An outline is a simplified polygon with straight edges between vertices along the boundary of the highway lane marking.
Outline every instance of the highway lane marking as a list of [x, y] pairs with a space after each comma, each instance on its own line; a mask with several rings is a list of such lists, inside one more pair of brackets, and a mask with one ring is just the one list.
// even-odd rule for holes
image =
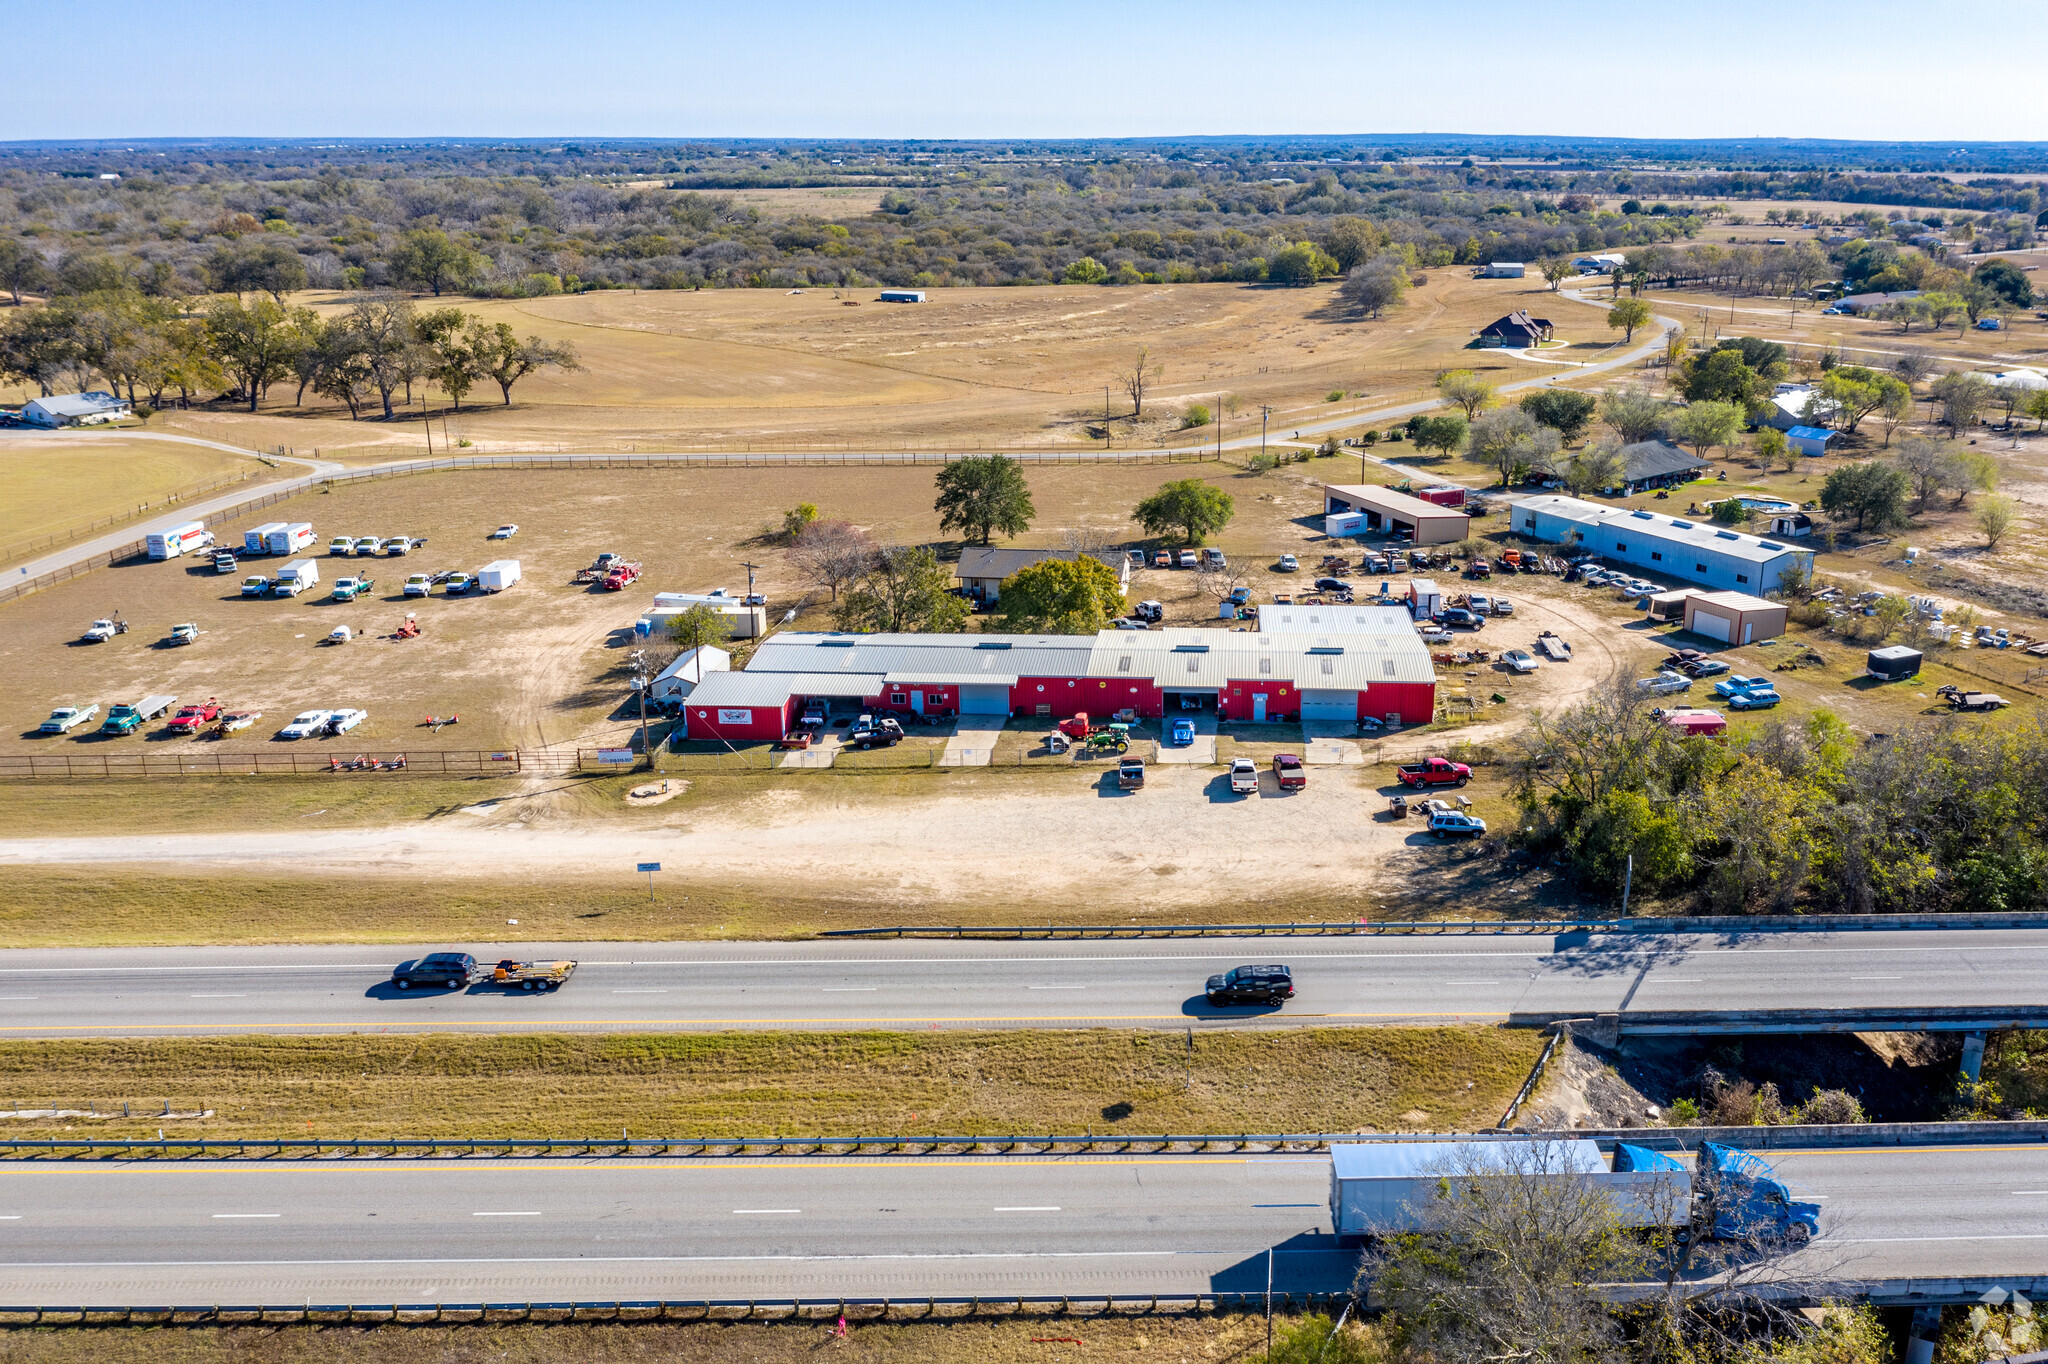
[[[770, 1018], [740, 1019], [694, 1018], [680, 1019], [564, 1019], [560, 1018], [486, 1019], [361, 1019], [306, 1022], [221, 1020], [203, 1023], [158, 1023], [123, 1021], [92, 1024], [0, 1027], [0, 1033], [52, 1033], [62, 1031], [100, 1031], [207, 1030], [259, 1028], [352, 1029], [373, 1022], [403, 1029], [420, 1030], [533, 1027], [559, 1028], [580, 1027], [775, 1027], [862, 1026], [945, 1023], [1072, 1024], [1115, 1022], [1184, 1024], [1193, 1021], [1229, 1021], [1236, 1016], [1194, 1018], [1186, 1014], [1158, 1015], [1039, 1015]], [[1410, 1019], [1484, 1019], [1509, 1017], [1502, 1009], [1422, 1012], [1337, 1012], [1287, 1016], [1244, 1015], [1247, 1020], [1270, 1022], [1298, 1018], [1399, 1020]]]
[[190, 998], [225, 998], [248, 997], [247, 993], [201, 993], [189, 995]]
[[0, 1220], [22, 1220], [22, 1215], [0, 1215]]
[[280, 1218], [282, 1214], [270, 1213], [218, 1213], [210, 1215], [217, 1220], [250, 1219], [275, 1219]]
[[1653, 975], [1644, 983], [1648, 984], [1669, 983], [1703, 983], [1704, 978], [1676, 978]]
[[543, 1214], [538, 1211], [476, 1211], [471, 1214], [475, 1217], [516, 1217], [539, 1216]]
[[26, 1001], [38, 999], [40, 997], [30, 996], [0, 996], [0, 1000], [11, 1001]]
[[[88, 1262], [0, 1262], [0, 1270], [17, 1269], [45, 1270], [63, 1269], [361, 1267], [501, 1265], [709, 1264], [1047, 1260], [1199, 1257], [1238, 1253], [1227, 1250], [1089, 1251], [910, 1253], [882, 1253], [827, 1255], [569, 1257], [519, 1257], [444, 1259], [377, 1259]], [[1281, 1255], [1346, 1253], [1350, 1252], [1282, 1250]]]
[[1086, 985], [1028, 985], [1024, 988], [1030, 990], [1078, 990], [1088, 988]]
[[1501, 982], [1494, 980], [1452, 980], [1443, 982], [1447, 985], [1460, 986], [1483, 985], [1496, 985]]
[[1282, 1209], [1321, 1208], [1326, 1205], [1318, 1203], [1271, 1203], [1267, 1204], [1253, 1204], [1252, 1207], [1258, 1209]]
[[2021, 1190], [2019, 1191], [2013, 1191], [2014, 1196], [2018, 1196], [2039, 1195], [2048, 1194], [2048, 1190]]
[[1846, 1246], [1884, 1244], [1947, 1243], [1988, 1241], [2025, 1241], [2048, 1240], [2048, 1233], [2010, 1234], [1869, 1238], [1842, 1240], [1827, 1239], [1815, 1240], [1812, 1244], [1826, 1244]]
[[661, 988], [624, 988], [611, 990], [612, 993], [625, 994], [647, 994], [668, 993], [669, 989]]
[[783, 1209], [733, 1209], [733, 1215], [740, 1216], [767, 1215], [793, 1215], [800, 1214], [802, 1210], [793, 1208]]
[[1054, 1212], [1063, 1210], [1060, 1206], [1000, 1206], [990, 1209], [994, 1212], [1003, 1213]]
[[876, 992], [879, 987], [822, 987], [822, 992]]
[[1859, 981], [1890, 980], [1903, 979], [1903, 976], [1895, 975], [1867, 975], [1863, 976], [1853, 976], [1849, 979]]

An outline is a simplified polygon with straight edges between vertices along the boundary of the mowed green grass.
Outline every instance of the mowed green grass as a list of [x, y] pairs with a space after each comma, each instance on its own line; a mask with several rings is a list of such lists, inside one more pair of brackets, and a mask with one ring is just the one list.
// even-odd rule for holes
[[85, 526], [101, 518], [134, 515], [145, 505], [160, 511], [165, 498], [263, 467], [248, 458], [205, 447], [165, 441], [113, 441], [82, 435], [0, 441], [0, 485], [8, 490], [0, 500], [0, 553], [27, 541]]
[[10, 1135], [155, 1136], [163, 1105], [216, 1116], [174, 1123], [176, 1134], [222, 1138], [520, 1137], [605, 1135], [625, 1129], [635, 1136], [937, 1134], [1271, 1132], [1473, 1129], [1497, 1121], [1543, 1044], [1539, 1033], [1476, 1026], [1203, 1031], [1077, 1030], [488, 1036], [460, 1034], [0, 1042], [0, 1099], [26, 1106], [111, 1110], [115, 1117], [8, 1124]]

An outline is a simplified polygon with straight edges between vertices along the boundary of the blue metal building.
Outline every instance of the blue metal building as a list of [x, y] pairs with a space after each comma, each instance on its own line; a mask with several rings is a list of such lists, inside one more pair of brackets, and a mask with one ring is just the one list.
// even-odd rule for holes
[[1561, 495], [1541, 495], [1513, 503], [1513, 530], [1540, 540], [1583, 549], [1612, 562], [1627, 564], [1675, 582], [1761, 596], [1778, 588], [1781, 575], [1795, 565], [1811, 570], [1814, 551], [1720, 527], [1708, 521], [1695, 521], [1644, 510], [1607, 506]]

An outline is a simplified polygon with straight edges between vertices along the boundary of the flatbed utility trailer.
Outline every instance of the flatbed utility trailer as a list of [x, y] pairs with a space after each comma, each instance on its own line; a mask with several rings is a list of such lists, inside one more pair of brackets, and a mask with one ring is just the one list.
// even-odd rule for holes
[[492, 982], [500, 986], [531, 991], [543, 991], [556, 989], [566, 982], [578, 964], [576, 960], [530, 961], [500, 960], [493, 969]]
[[1570, 645], [1554, 633], [1546, 631], [1538, 635], [1536, 642], [1546, 656], [1552, 660], [1561, 662], [1570, 660], [1572, 656]]

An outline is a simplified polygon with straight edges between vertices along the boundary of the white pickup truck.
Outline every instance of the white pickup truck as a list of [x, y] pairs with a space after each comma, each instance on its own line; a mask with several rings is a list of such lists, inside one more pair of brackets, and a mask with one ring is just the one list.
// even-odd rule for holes
[[99, 715], [99, 704], [93, 703], [82, 707], [60, 706], [53, 710], [50, 716], [40, 727], [40, 732], [48, 734], [63, 734], [75, 727], [89, 722]]

